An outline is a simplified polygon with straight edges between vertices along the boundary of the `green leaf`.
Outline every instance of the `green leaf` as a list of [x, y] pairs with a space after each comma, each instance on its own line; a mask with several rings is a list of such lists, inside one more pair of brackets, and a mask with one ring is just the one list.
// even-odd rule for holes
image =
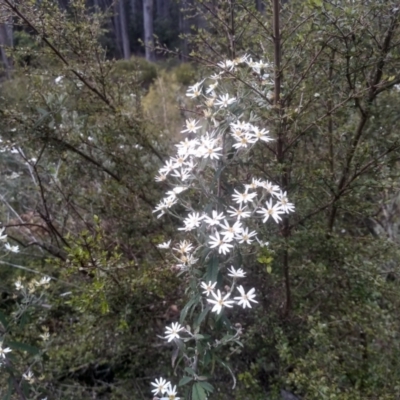
[[7, 329], [9, 323], [5, 314], [1, 311], [0, 312], [0, 323], [5, 327], [3, 328]]
[[25, 326], [30, 320], [28, 313], [26, 312], [27, 313], [23, 313], [19, 321], [19, 326], [20, 328], [24, 328]]
[[195, 371], [189, 367], [185, 367], [185, 368], [184, 370], [189, 374], [193, 376], [195, 375]]
[[216, 315], [216, 326], [218, 329], [222, 329], [224, 328], [228, 329], [228, 330], [232, 328], [231, 322], [230, 321], [225, 314], [226, 313], [221, 313]]
[[205, 391], [202, 386], [200, 382], [197, 382], [193, 385], [192, 390], [192, 400], [205, 400], [207, 396]]
[[179, 381], [178, 386], [183, 386], [192, 381], [193, 379], [194, 378], [187, 376], [185, 376]]
[[175, 347], [173, 351], [171, 357], [171, 362], [173, 369], [175, 366], [176, 359], [178, 358], [178, 356], [180, 351], [179, 347]]
[[191, 299], [184, 307], [181, 312], [180, 318], [180, 322], [182, 325], [190, 309], [198, 303], [200, 299], [200, 295], [197, 295]]
[[219, 259], [214, 254], [210, 259], [207, 265], [207, 269], [206, 273], [205, 282], [216, 282], [218, 278], [219, 268]]
[[235, 335], [229, 334], [228, 334], [224, 336], [221, 340], [222, 343], [225, 343], [230, 341]]
[[198, 317], [197, 319], [194, 323], [194, 329], [195, 329], [200, 326], [203, 321], [207, 315], [209, 311], [209, 308], [205, 308]]
[[13, 379], [11, 375], [8, 380], [8, 388], [7, 392], [3, 398], [3, 400], [9, 400], [11, 399], [11, 395], [13, 390]]
[[23, 380], [22, 379], [21, 385], [20, 383], [22, 391], [27, 399], [28, 397], [29, 399], [29, 394], [31, 390], [31, 388], [29, 383]]
[[203, 358], [203, 365], [206, 366], [210, 363], [212, 359], [211, 352], [208, 350], [206, 350]]
[[203, 387], [203, 389], [209, 393], [212, 393], [214, 391], [214, 387], [208, 382], [204, 381], [198, 383]]
[[199, 340], [204, 339], [204, 335], [200, 334], [196, 334], [195, 337], [195, 339]]
[[38, 108], [39, 113], [42, 115], [36, 122], [33, 127], [33, 130], [40, 126], [45, 121], [47, 117], [51, 115], [48, 111], [41, 108]]
[[17, 342], [7, 342], [7, 344], [10, 348], [14, 350], [18, 350], [29, 353], [29, 354], [34, 355], [40, 354], [39, 353], [39, 349], [36, 347], [29, 345], [25, 343]]

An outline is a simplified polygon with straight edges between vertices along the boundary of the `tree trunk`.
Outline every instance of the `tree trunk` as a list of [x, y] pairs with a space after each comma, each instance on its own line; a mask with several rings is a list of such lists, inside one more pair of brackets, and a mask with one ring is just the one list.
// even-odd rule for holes
[[123, 55], [124, 59], [129, 59], [131, 54], [130, 51], [130, 44], [128, 31], [127, 20], [127, 16], [126, 16], [124, 0], [119, 0], [119, 13], [120, 27], [121, 31], [120, 32], [121, 36], [122, 44]]
[[156, 0], [156, 13], [157, 17], [162, 18], [167, 18], [167, 17], [169, 13], [169, 5], [170, 1], [168, 0]]
[[183, 33], [183, 38], [181, 41], [181, 57], [182, 61], [186, 61], [188, 54], [188, 44], [187, 35], [189, 32], [189, 24], [187, 20], [186, 12], [185, 11], [187, 7], [187, 1], [185, 0], [181, 0], [180, 4], [179, 17], [179, 30], [182, 35]]
[[265, 7], [264, 2], [263, 0], [256, 0], [256, 7], [257, 11], [260, 11], [258, 12], [263, 13], [265, 11]]
[[60, 9], [65, 10], [67, 9], [67, 2], [64, 0], [59, 0], [58, 2]]
[[138, 6], [137, 5], [137, 0], [130, 0], [130, 6], [131, 18], [134, 20], [136, 18]]
[[144, 40], [145, 48], [146, 60], [151, 62], [155, 60], [154, 49], [153, 26], [153, 0], [143, 0], [143, 5], [144, 27]]
[[11, 48], [14, 47], [14, 43], [13, 26], [13, 18], [11, 17], [9, 17], [8, 22], [6, 25], [6, 29], [8, 44]]
[[0, 24], [0, 47], [1, 59], [4, 67], [5, 73], [7, 78], [10, 78], [10, 72], [12, 67], [12, 63], [6, 53], [6, 47], [12, 47], [13, 43], [13, 31], [12, 20], [10, 20], [10, 23], [4, 23]]
[[116, 50], [119, 58], [123, 55], [122, 47], [121, 44], [122, 44], [121, 35], [120, 23], [119, 14], [119, 10], [118, 3], [114, 1], [113, 6], [114, 10], [113, 17], [113, 24], [116, 41]]

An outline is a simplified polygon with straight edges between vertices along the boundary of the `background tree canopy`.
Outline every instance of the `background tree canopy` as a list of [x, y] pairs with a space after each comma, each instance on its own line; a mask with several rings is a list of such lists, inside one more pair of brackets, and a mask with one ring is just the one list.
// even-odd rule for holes
[[[4, 251], [0, 263], [0, 340], [12, 348], [11, 364], [0, 366], [0, 395], [5, 399], [150, 399], [149, 383], [162, 374], [170, 374], [172, 345], [161, 339], [166, 325], [177, 321], [187, 302], [186, 283], [177, 273], [176, 263], [156, 246], [176, 234], [177, 222], [168, 215], [156, 219], [153, 210], [167, 187], [154, 181], [158, 170], [175, 150], [184, 121], [198, 112], [185, 94], [187, 87], [219, 70], [218, 63], [245, 55], [274, 64], [274, 74], [259, 77], [230, 70], [230, 88], [241, 95], [241, 116], [269, 130], [275, 141], [256, 148], [237, 167], [237, 173], [224, 177], [227, 190], [256, 176], [280, 185], [296, 206], [296, 212], [276, 227], [263, 226], [262, 236], [269, 246], [260, 247], [244, 260], [249, 284], [255, 286], [259, 303], [251, 313], [231, 312], [231, 319], [241, 324], [243, 348], [232, 347], [222, 357], [238, 380], [234, 391], [230, 372], [215, 364], [209, 374], [216, 390], [211, 398], [279, 399], [286, 398], [345, 400], [364, 399], [396, 399], [400, 398], [399, 195], [400, 8], [397, 1], [293, 0], [286, 1], [222, 0], [97, 0], [21, 1], [1, 0], [0, 37], [2, 63], [0, 97], [0, 204], [1, 222], [11, 244], [20, 246], [18, 253]], [[21, 295], [14, 283], [19, 279], [25, 285], [44, 274], [53, 278], [42, 300], [19, 316]], [[29, 369], [36, 375], [34, 384], [20, 377]], [[50, 340], [43, 345], [42, 332], [49, 332]]]

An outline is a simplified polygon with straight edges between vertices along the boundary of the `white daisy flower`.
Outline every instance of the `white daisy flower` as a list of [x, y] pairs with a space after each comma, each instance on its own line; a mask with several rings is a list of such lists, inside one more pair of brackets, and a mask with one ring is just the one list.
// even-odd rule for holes
[[251, 308], [251, 306], [250, 301], [255, 303], [259, 303], [255, 300], [254, 301], [255, 296], [254, 291], [255, 293], [255, 289], [253, 288], [246, 294], [244, 289], [243, 286], [241, 286], [237, 287], [237, 288], [241, 295], [233, 299], [238, 300], [238, 305], [242, 305], [244, 309], [247, 307]]

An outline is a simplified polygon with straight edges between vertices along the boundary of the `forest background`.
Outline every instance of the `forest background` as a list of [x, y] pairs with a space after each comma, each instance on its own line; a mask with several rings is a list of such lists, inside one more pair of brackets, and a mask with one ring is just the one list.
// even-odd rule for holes
[[[185, 120], [198, 112], [186, 94], [187, 87], [221, 69], [218, 63], [245, 55], [274, 64], [274, 83], [249, 84], [257, 78], [251, 73], [231, 72], [231, 90], [242, 90], [246, 116], [271, 132], [275, 139], [273, 146], [254, 149], [249, 158], [238, 167], [236, 176], [225, 176], [224, 191], [230, 191], [234, 182], [250, 183], [253, 175], [280, 184], [297, 207], [295, 214], [276, 227], [264, 226], [261, 233], [268, 246], [254, 247], [243, 261], [249, 285], [255, 286], [259, 303], [251, 312], [227, 311], [232, 323], [240, 323], [243, 348], [229, 344], [209, 366], [206, 378], [215, 388], [212, 399], [396, 399], [400, 398], [399, 283], [399, 155], [400, 45], [399, 8], [396, 1], [294, 0], [287, 1], [213, 0], [104, 0], [16, 1], [0, 0], [1, 15], [0, 38], [2, 63], [0, 97], [1, 127], [0, 180], [0, 219], [11, 244], [19, 246], [19, 251], [4, 250], [0, 263], [0, 339], [12, 351], [0, 368], [0, 395], [5, 399], [121, 399], [150, 398], [150, 383], [161, 376], [180, 376], [185, 367], [174, 366], [174, 346], [162, 339], [165, 327], [188, 313], [186, 282], [177, 276], [176, 263], [156, 246], [176, 235], [177, 222], [168, 216], [157, 219], [152, 212], [167, 187], [154, 182], [158, 170], [173, 152]], [[33, 280], [50, 275], [50, 284], [38, 289]], [[219, 328], [206, 319], [203, 326], [214, 332]], [[30, 289], [22, 294], [16, 282]], [[23, 378], [31, 370], [35, 378]], [[238, 380], [233, 390], [232, 374]]]

